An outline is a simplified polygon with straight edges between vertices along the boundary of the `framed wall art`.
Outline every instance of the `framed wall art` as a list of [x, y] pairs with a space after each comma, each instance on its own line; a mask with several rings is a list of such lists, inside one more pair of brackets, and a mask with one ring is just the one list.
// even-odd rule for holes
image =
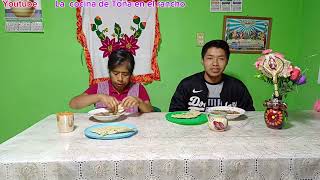
[[249, 53], [256, 54], [260, 53], [264, 50], [269, 48], [272, 22], [272, 18], [262, 17], [235, 16], [224, 16], [223, 27], [223, 39], [228, 43], [230, 47], [230, 51], [234, 53]]

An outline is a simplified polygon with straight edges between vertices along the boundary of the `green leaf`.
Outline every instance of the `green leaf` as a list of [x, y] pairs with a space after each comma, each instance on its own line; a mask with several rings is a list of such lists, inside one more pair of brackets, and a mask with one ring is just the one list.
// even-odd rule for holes
[[101, 32], [98, 30], [97, 29], [96, 33], [100, 40], [103, 41], [105, 39], [105, 35]]
[[96, 24], [91, 24], [91, 29], [92, 31], [96, 31], [97, 29], [97, 28]]
[[134, 33], [134, 37], [137, 38], [139, 38], [141, 35], [142, 31], [143, 30], [139, 29]]
[[130, 28], [132, 31], [136, 31], [136, 29], [132, 26], [130, 26]]
[[108, 32], [108, 28], [106, 28], [101, 32]]
[[121, 33], [121, 28], [119, 24], [115, 23], [114, 28], [115, 35], [116, 33], [119, 37]]

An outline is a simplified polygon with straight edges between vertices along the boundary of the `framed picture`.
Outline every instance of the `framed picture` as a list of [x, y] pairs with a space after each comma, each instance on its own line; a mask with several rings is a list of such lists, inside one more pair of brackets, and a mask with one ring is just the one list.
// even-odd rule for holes
[[230, 51], [234, 53], [249, 53], [256, 54], [260, 53], [264, 50], [269, 48], [271, 29], [272, 22], [272, 18], [260, 17], [235, 16], [234, 16], [224, 16], [223, 29], [223, 39], [228, 43], [230, 47]]
[[211, 0], [210, 7], [210, 12], [242, 12], [242, 0]]
[[[17, 4], [21, 2], [13, 2], [17, 0], [12, 1], [12, 3], [16, 5], [10, 6], [9, 3], [4, 3], [5, 11], [5, 28], [6, 32], [37, 32], [42, 33], [44, 32], [43, 21], [42, 13], [41, 0], [24, 0], [21, 4]], [[24, 2], [26, 5], [26, 7], [22, 7]]]

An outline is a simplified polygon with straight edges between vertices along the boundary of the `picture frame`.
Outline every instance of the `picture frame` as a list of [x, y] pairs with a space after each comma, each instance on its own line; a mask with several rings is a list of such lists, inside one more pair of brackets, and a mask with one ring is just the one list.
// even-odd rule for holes
[[272, 18], [266, 17], [260, 17], [238, 16], [224, 16], [223, 25], [223, 39], [228, 43], [230, 48], [230, 52], [235, 53], [256, 54], [260, 54], [264, 49], [269, 49], [271, 33], [272, 22]]

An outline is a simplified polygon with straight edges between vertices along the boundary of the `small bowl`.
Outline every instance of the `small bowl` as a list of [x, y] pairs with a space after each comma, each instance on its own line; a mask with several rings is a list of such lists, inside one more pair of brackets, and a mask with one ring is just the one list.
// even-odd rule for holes
[[124, 111], [118, 112], [118, 114], [112, 115], [114, 114], [110, 115], [96, 115], [99, 113], [105, 113], [109, 112], [109, 110], [104, 108], [97, 108], [99, 109], [95, 109], [88, 112], [88, 114], [90, 117], [94, 117], [97, 120], [104, 122], [108, 122], [113, 121], [117, 119], [125, 113]]
[[35, 8], [31, 7], [29, 8], [11, 8], [11, 10], [15, 15], [17, 17], [31, 17], [33, 16], [35, 12]]

